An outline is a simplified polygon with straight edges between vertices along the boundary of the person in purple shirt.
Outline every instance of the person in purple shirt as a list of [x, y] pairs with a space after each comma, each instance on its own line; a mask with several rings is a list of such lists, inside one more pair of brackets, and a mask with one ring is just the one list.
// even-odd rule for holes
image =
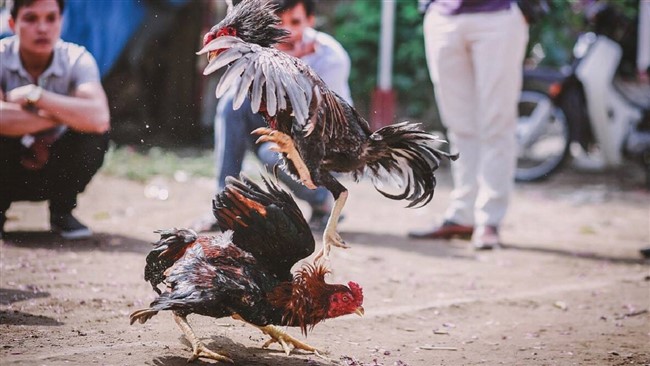
[[410, 237], [424, 239], [447, 239], [457, 236], [471, 238], [476, 249], [491, 249], [500, 243], [499, 228], [507, 210], [509, 198], [514, 187], [517, 147], [515, 136], [517, 120], [517, 104], [521, 88], [523, 60], [528, 39], [528, 25], [517, 4], [510, 0], [432, 0], [419, 2], [425, 12], [424, 27], [426, 57], [442, 121], [446, 128], [451, 148], [461, 156], [452, 166], [453, 189], [451, 195], [451, 202], [446, 211], [441, 225], [428, 230], [409, 232]]

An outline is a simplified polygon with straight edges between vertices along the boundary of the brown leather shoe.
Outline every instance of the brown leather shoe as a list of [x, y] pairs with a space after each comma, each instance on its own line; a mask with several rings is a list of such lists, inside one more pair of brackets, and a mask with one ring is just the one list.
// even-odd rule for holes
[[442, 225], [432, 230], [412, 231], [408, 232], [408, 237], [416, 239], [450, 239], [456, 237], [467, 239], [469, 239], [474, 231], [472, 226], [461, 225], [451, 221], [444, 221]]

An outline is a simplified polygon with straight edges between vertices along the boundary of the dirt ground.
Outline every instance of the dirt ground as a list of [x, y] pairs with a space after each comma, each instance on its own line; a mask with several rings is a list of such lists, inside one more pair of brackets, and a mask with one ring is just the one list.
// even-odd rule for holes
[[[408, 229], [427, 227], [440, 219], [450, 193], [449, 170], [442, 169], [434, 202], [421, 209], [405, 209], [403, 203], [384, 199], [366, 182], [343, 181], [351, 190], [340, 232], [352, 248], [333, 252], [331, 282], [357, 281], [364, 287], [366, 316], [345, 316], [317, 325], [306, 341], [327, 352], [330, 359], [343, 365], [629, 365], [650, 364], [650, 266], [637, 253], [642, 246], [650, 246], [650, 194], [641, 189], [642, 178], [630, 168], [606, 173], [573, 173], [568, 168], [545, 184], [519, 185], [502, 232], [504, 248], [490, 252], [474, 252], [466, 241], [417, 241], [406, 238]], [[128, 313], [146, 306], [155, 295], [143, 278], [144, 258], [156, 238], [154, 229], [186, 226], [209, 209], [213, 183], [210, 179], [185, 179], [180, 173], [177, 180], [158, 180], [153, 187], [100, 174], [81, 197], [77, 215], [97, 233], [91, 240], [68, 242], [50, 234], [45, 203], [15, 203], [9, 211], [8, 233], [0, 247], [0, 363], [4, 365], [185, 365], [191, 351], [169, 313], [161, 313], [146, 324], [129, 326]], [[193, 315], [188, 318], [199, 336], [214, 350], [227, 352], [238, 365], [327, 365], [332, 363], [302, 352], [286, 357], [275, 344], [268, 350], [260, 349], [265, 337], [256, 329], [230, 319], [214, 319]], [[170, 196], [165, 200], [147, 198], [157, 188], [166, 188]], [[302, 340], [298, 329], [288, 330]], [[214, 363], [203, 359], [194, 364]]]

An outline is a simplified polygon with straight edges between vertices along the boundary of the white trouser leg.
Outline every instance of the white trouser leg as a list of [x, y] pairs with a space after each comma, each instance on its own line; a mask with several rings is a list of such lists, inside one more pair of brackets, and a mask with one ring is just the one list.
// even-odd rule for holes
[[451, 165], [454, 187], [451, 196], [452, 201], [444, 217], [461, 224], [498, 225], [504, 216], [512, 189], [516, 154], [515, 135], [517, 111], [516, 104], [521, 86], [522, 64], [527, 37], [527, 27], [518, 9], [514, 7], [508, 11], [450, 16], [442, 16], [430, 10], [426, 16], [424, 24], [426, 54], [432, 80], [436, 88], [436, 98], [443, 122], [447, 128], [452, 149], [460, 153], [460, 158]]
[[517, 153], [516, 137], [517, 111], [517, 102], [521, 91], [522, 81], [522, 64], [528, 37], [528, 27], [518, 8], [514, 6], [510, 11], [496, 13], [479, 25], [477, 39], [472, 45], [478, 100], [478, 120], [481, 150], [477, 174], [480, 188], [475, 205], [475, 224], [499, 226], [505, 215], [513, 187]]
[[430, 10], [425, 17], [424, 24], [425, 47], [429, 72], [435, 88], [436, 99], [442, 120], [447, 129], [452, 151], [460, 153], [460, 158], [451, 165], [454, 187], [451, 194], [451, 202], [445, 214], [445, 219], [462, 224], [470, 225], [474, 223], [473, 209], [478, 189], [475, 172], [477, 163], [478, 145], [478, 138], [474, 115], [475, 111], [475, 104], [471, 102], [475, 97], [473, 67], [470, 56], [458, 24], [453, 17], [441, 16]]

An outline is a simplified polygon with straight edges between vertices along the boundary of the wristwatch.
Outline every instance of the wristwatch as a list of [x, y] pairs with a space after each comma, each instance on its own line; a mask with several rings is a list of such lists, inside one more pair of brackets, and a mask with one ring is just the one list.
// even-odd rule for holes
[[33, 84], [31, 89], [26, 95], [27, 104], [30, 106], [34, 106], [40, 99], [42, 95], [43, 90], [42, 87]]

